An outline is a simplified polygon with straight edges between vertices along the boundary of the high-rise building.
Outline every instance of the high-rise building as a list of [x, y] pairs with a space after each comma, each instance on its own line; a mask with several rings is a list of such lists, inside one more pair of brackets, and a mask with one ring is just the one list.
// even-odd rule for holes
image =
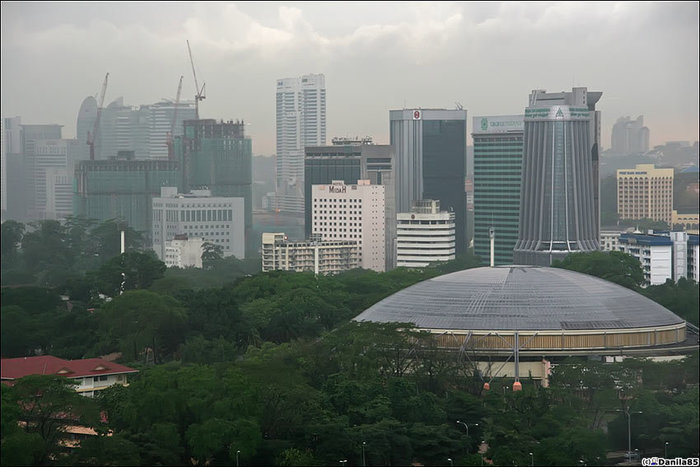
[[32, 162], [31, 183], [34, 192], [33, 194], [34, 204], [29, 212], [29, 217], [33, 219], [59, 219], [72, 214], [72, 185], [76, 159], [79, 148], [78, 140], [68, 139], [37, 140], [34, 146], [34, 154], [31, 158]]
[[329, 185], [335, 180], [341, 180], [346, 184], [357, 184], [359, 180], [370, 180], [371, 185], [383, 185], [385, 189], [385, 238], [386, 270], [391, 270], [395, 265], [396, 217], [395, 196], [395, 159], [393, 145], [373, 145], [371, 137], [361, 138], [333, 138], [331, 146], [312, 146], [306, 148], [305, 163], [305, 235], [308, 239], [312, 232], [312, 220], [311, 189], [312, 185]]
[[141, 107], [140, 112], [146, 120], [148, 137], [147, 140], [148, 148], [147, 152], [149, 158], [158, 159], [166, 159], [168, 155], [167, 138], [173, 123], [173, 118], [175, 118], [175, 123], [172, 138], [178, 137], [184, 135], [184, 122], [190, 120], [196, 119], [196, 111], [194, 102], [188, 101], [182, 101], [177, 104], [170, 100], [164, 100], [157, 103]]
[[194, 190], [186, 194], [178, 193], [177, 187], [161, 187], [159, 196], [152, 199], [152, 248], [161, 260], [165, 259], [168, 242], [182, 235], [204, 239], [205, 242], [220, 246], [224, 257], [233, 256], [239, 259], [245, 259], [244, 210], [244, 199], [240, 197], [214, 197], [210, 190]]
[[[79, 142], [78, 157], [79, 160], [89, 160], [90, 154], [89, 147], [87, 144], [88, 136], [93, 133], [95, 121], [97, 117], [97, 113], [98, 105], [95, 97], [87, 96], [81, 104], [76, 121], [76, 138]], [[99, 128], [95, 138], [95, 145], [96, 159], [99, 145]]]
[[277, 81], [276, 96], [276, 150], [277, 188], [275, 200], [276, 208], [283, 212], [301, 215], [304, 213], [304, 153], [307, 146], [326, 145], [326, 97], [325, 76], [321, 74], [310, 74], [299, 77], [281, 79]]
[[262, 271], [267, 272], [275, 270], [280, 270], [301, 272], [312, 271], [316, 274], [334, 274], [359, 267], [359, 245], [357, 240], [321, 240], [319, 236], [304, 241], [290, 242], [284, 233], [262, 233]]
[[209, 189], [213, 197], [239, 197], [244, 199], [246, 247], [248, 252], [252, 252], [249, 246], [252, 223], [252, 140], [244, 135], [244, 123], [240, 121], [218, 122], [212, 119], [201, 119], [184, 121], [184, 137], [175, 139], [175, 152], [181, 156], [183, 163], [182, 170], [183, 178], [182, 184], [185, 192], [195, 189]]
[[493, 228], [495, 232], [494, 245], [494, 264], [499, 265], [513, 264], [513, 250], [518, 239], [523, 148], [523, 134], [524, 120], [522, 114], [509, 116], [494, 116], [474, 117], [472, 131], [474, 154], [473, 158], [474, 168], [473, 176], [474, 180], [474, 253], [480, 257], [483, 264], [489, 264], [490, 252], [489, 228]]
[[455, 212], [441, 211], [439, 201], [433, 200], [421, 200], [415, 202], [410, 212], [406, 213], [397, 213], [397, 267], [419, 268], [427, 266], [432, 263], [455, 260]]
[[369, 180], [359, 180], [357, 184], [347, 185], [341, 180], [335, 180], [330, 185], [312, 185], [312, 236], [320, 236], [322, 240], [345, 240], [358, 241], [360, 250], [360, 264], [362, 268], [381, 272], [385, 272], [385, 187], [381, 185], [371, 185]]
[[20, 141], [21, 153], [17, 155], [12, 155], [8, 158], [11, 182], [8, 178], [8, 192], [12, 206], [11, 217], [18, 220], [27, 221], [45, 218], [45, 183], [44, 168], [56, 166], [56, 162], [51, 160], [56, 157], [60, 158], [59, 167], [66, 167], [66, 161], [65, 150], [63, 155], [40, 154], [36, 149], [45, 147], [44, 141], [56, 141], [61, 139], [62, 125], [52, 124], [42, 125], [36, 125], [20, 124]]
[[[133, 151], [135, 159], [166, 159], [168, 155], [167, 138], [173, 128], [173, 138], [183, 135], [184, 121], [196, 119], [196, 111], [194, 103], [190, 101], [181, 101], [176, 106], [174, 101], [167, 99], [154, 104], [137, 106], [125, 105], [123, 97], [119, 97], [102, 109], [99, 123], [95, 136], [95, 160], [107, 160], [117, 156], [118, 151]], [[87, 97], [81, 105], [77, 120], [77, 138], [80, 144], [79, 160], [89, 160], [89, 149], [87, 143], [88, 134], [94, 132], [94, 124], [97, 117], [97, 103], [94, 97]], [[172, 128], [174, 116], [176, 124]]]
[[570, 253], [598, 250], [599, 246], [599, 235], [596, 193], [598, 188], [596, 167], [598, 161], [595, 126], [592, 122], [597, 114], [592, 109], [602, 93], [588, 93], [586, 88], [573, 88], [572, 92], [551, 93], [541, 90], [532, 91], [524, 119], [524, 145], [520, 210], [520, 224], [518, 240], [515, 247], [513, 260], [515, 264], [550, 265], [553, 260], [562, 259]]
[[24, 163], [22, 155], [21, 134], [21, 117], [3, 118], [3, 145], [4, 153], [3, 176], [4, 181], [3, 206], [3, 210], [7, 219], [20, 220], [25, 220], [26, 208], [24, 204], [25, 197], [24, 190], [27, 188], [23, 182], [24, 176]]
[[426, 109], [404, 110], [390, 110], [390, 142], [395, 151], [396, 193], [396, 212], [409, 212], [413, 202], [423, 199], [439, 200], [442, 209], [455, 212], [456, 242], [456, 252], [458, 256], [466, 251], [466, 198], [465, 191], [466, 169], [466, 110]]
[[651, 219], [665, 222], [672, 228], [673, 198], [673, 185], [674, 171], [671, 167], [658, 169], [652, 164], [639, 164], [633, 169], [617, 169], [617, 211], [620, 219]]
[[109, 160], [79, 161], [74, 172], [76, 187], [74, 192], [73, 205], [74, 215], [103, 221], [115, 218], [123, 219], [131, 228], [142, 233], [147, 244], [151, 243], [152, 221], [152, 199], [160, 195], [160, 187], [171, 186], [181, 187], [182, 177], [179, 161], [157, 160], [134, 160], [134, 152], [121, 152], [119, 157]]
[[618, 154], [643, 153], [649, 151], [649, 129], [643, 124], [643, 116], [639, 116], [636, 120], [632, 120], [628, 117], [620, 117], [613, 126], [611, 137], [611, 152]]

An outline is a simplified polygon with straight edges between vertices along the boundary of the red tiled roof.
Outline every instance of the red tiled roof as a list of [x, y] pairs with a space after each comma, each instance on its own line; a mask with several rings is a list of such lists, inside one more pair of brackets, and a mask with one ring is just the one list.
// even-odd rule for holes
[[97, 358], [74, 360], [65, 360], [51, 356], [37, 356], [35, 357], [0, 359], [1, 376], [3, 380], [8, 380], [20, 378], [28, 375], [43, 374], [48, 375], [57, 374], [71, 378], [100, 375], [120, 374], [127, 373], [134, 373], [139, 371], [113, 362]]

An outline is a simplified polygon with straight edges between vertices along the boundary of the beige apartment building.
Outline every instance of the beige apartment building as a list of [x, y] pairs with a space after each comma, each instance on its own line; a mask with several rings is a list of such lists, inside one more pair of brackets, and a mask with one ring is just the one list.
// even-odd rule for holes
[[652, 164], [639, 164], [633, 169], [617, 169], [617, 211], [621, 219], [641, 219], [646, 218], [665, 222], [671, 226], [672, 221], [673, 201], [673, 180], [674, 174], [672, 168], [664, 168], [658, 169]]

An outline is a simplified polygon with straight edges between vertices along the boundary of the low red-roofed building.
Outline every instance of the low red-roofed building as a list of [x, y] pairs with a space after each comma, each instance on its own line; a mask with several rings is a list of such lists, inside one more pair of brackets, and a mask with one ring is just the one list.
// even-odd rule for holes
[[100, 391], [114, 384], [128, 385], [127, 375], [137, 373], [135, 369], [109, 361], [97, 358], [74, 360], [65, 360], [51, 356], [36, 356], [30, 357], [2, 359], [0, 363], [2, 383], [12, 384], [12, 381], [28, 375], [61, 375], [73, 380], [76, 385], [76, 391], [83, 395], [90, 397], [94, 396], [95, 391]]

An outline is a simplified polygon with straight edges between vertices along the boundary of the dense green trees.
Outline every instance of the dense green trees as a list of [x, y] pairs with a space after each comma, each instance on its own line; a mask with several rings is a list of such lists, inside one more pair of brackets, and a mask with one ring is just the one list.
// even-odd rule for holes
[[[100, 263], [93, 273], [54, 289], [30, 287], [2, 288], [2, 356], [31, 356], [36, 349], [65, 358], [80, 358], [120, 351], [124, 362], [141, 370], [128, 387], [111, 387], [91, 402], [108, 415], [108, 423], [94, 422], [101, 432], [111, 428], [113, 436], [98, 436], [85, 441], [81, 448], [59, 462], [75, 465], [182, 465], [187, 464], [234, 465], [238, 452], [241, 465], [334, 465], [341, 459], [360, 466], [364, 447], [366, 465], [445, 465], [448, 457], [457, 465], [480, 465], [481, 457], [476, 453], [482, 439], [489, 446], [485, 456], [498, 465], [529, 465], [531, 451], [537, 465], [600, 464], [609, 449], [625, 449], [626, 423], [618, 411], [625, 403], [644, 412], [632, 442], [655, 455], [667, 440], [674, 448], [673, 455], [698, 455], [697, 355], [682, 362], [658, 363], [634, 360], [613, 364], [573, 360], [555, 365], [550, 389], [523, 380], [524, 391], [513, 393], [507, 380], [493, 379], [490, 391], [482, 391], [483, 383], [468, 360], [438, 348], [433, 336], [416, 331], [410, 324], [357, 323], [349, 320], [374, 303], [403, 288], [445, 272], [479, 264], [472, 258], [420, 270], [397, 269], [388, 273], [358, 270], [330, 277], [280, 271], [246, 276], [246, 263], [216, 259], [208, 271], [170, 270], [163, 273], [161, 264], [143, 253], [129, 252]], [[2, 434], [2, 463], [51, 463], [39, 435], [16, 425], [24, 415], [18, 402], [30, 396], [14, 388], [3, 387]], [[588, 256], [571, 255], [562, 266], [601, 276], [635, 289], [640, 284], [638, 271], [625, 255], [595, 253]], [[697, 305], [697, 284], [681, 282], [647, 289], [651, 296], [680, 314]], [[58, 294], [69, 290], [86, 298], [69, 306]], [[122, 271], [129, 271], [123, 294], [119, 294]], [[75, 238], [84, 238], [85, 228], [73, 225]], [[94, 291], [108, 291], [109, 300], [98, 299]], [[457, 419], [470, 423], [468, 435]], [[236, 273], [210, 280], [228, 270]], [[87, 265], [87, 257], [73, 260]]]
[[625, 253], [615, 251], [609, 252], [596, 251], [587, 253], [574, 253], [569, 255], [561, 261], [555, 261], [552, 266], [576, 271], [599, 277], [631, 289], [638, 289], [644, 282], [644, 277], [641, 265], [637, 259], [632, 256]]

